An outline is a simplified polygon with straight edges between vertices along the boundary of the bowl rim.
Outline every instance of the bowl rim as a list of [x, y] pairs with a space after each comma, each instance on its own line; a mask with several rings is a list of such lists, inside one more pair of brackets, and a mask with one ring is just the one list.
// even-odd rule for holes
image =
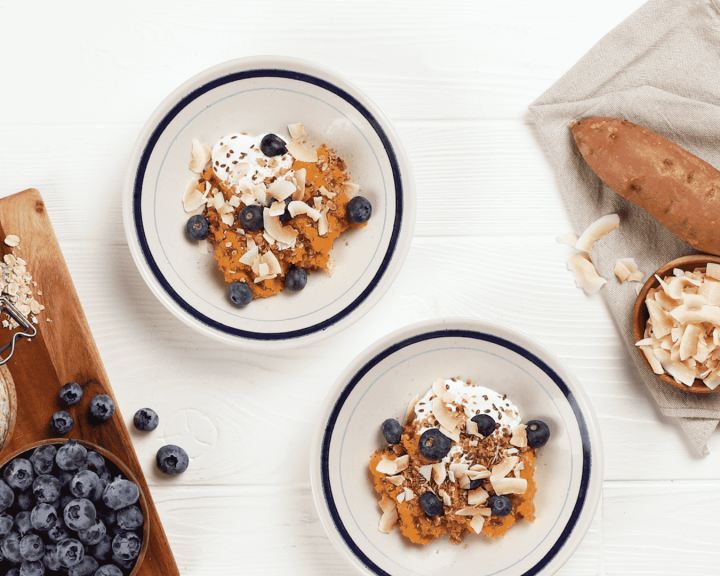
[[[636, 343], [644, 337], [644, 330], [649, 314], [645, 301], [649, 290], [659, 286], [659, 282], [656, 276], [663, 277], [676, 268], [684, 269], [692, 267], [692, 269], [701, 268], [700, 264], [715, 263], [720, 264], [720, 256], [705, 254], [691, 254], [674, 259], [656, 270], [653, 274], [645, 283], [638, 294], [633, 308], [632, 319], [633, 336]], [[640, 348], [635, 346], [636, 351], [650, 372], [663, 382], [677, 389], [688, 393], [699, 394], [709, 394], [720, 391], [720, 386], [712, 389], [705, 385], [702, 380], [696, 379], [692, 386], [687, 386], [678, 382], [666, 373], [655, 375], [649, 362]]]
[[141, 549], [129, 576], [137, 576], [141, 565], [149, 545], [150, 531], [150, 520], [149, 509], [146, 497], [141, 486], [136, 477], [123, 461], [110, 451], [96, 444], [85, 440], [70, 438], [65, 439], [61, 438], [51, 438], [34, 442], [16, 450], [0, 459], [0, 469], [7, 464], [13, 459], [29, 451], [44, 445], [62, 445], [69, 441], [74, 441], [88, 449], [95, 451], [105, 458], [110, 460], [128, 479], [135, 483], [139, 490], [139, 501], [144, 520], [143, 525], [143, 541]]
[[347, 532], [341, 535], [339, 512], [331, 510], [332, 501], [327, 474], [330, 442], [335, 428], [335, 420], [351, 391], [374, 366], [404, 347], [427, 339], [454, 336], [467, 336], [504, 345], [534, 363], [545, 372], [560, 387], [578, 420], [583, 450], [583, 465], [580, 490], [569, 523], [548, 553], [527, 574], [552, 574], [566, 562], [581, 543], [593, 520], [601, 496], [604, 465], [604, 454], [598, 420], [589, 398], [575, 376], [556, 355], [535, 340], [516, 330], [500, 324], [477, 319], [457, 317], [425, 320], [399, 329], [383, 337], [365, 349], [349, 363], [329, 390], [319, 414], [311, 449], [310, 472], [313, 497], [321, 522], [332, 543], [360, 573], [370, 576], [391, 576], [371, 561], [354, 542]]
[[[232, 60], [211, 67], [190, 78], [168, 95], [152, 113], [138, 135], [130, 157], [123, 187], [123, 216], [125, 233], [133, 260], [149, 288], [170, 312], [187, 325], [217, 340], [248, 349], [263, 350], [270, 344], [276, 349], [312, 344], [348, 327], [370, 310], [390, 287], [402, 267], [410, 247], [416, 216], [415, 182], [412, 168], [401, 140], [393, 125], [374, 100], [349, 80], [333, 70], [311, 61], [285, 56], [251, 56]], [[141, 190], [146, 166], [157, 140], [174, 117], [196, 98], [218, 86], [235, 81], [260, 76], [273, 76], [308, 82], [330, 91], [353, 106], [371, 126], [382, 143], [393, 174], [396, 210], [389, 244], [376, 274], [361, 293], [338, 313], [313, 325], [283, 332], [255, 332], [226, 325], [199, 312], [177, 294], [159, 269], [145, 239], [141, 215]]]

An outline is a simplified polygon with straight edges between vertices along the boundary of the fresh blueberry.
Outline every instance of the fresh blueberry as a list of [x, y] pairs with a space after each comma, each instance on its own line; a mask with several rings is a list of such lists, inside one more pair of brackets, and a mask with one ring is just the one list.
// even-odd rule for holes
[[142, 545], [141, 539], [133, 532], [125, 532], [115, 536], [112, 543], [112, 548], [114, 555], [123, 560], [127, 561], [132, 560], [138, 556]]
[[81, 386], [74, 382], [70, 382], [61, 387], [59, 395], [60, 399], [65, 405], [69, 406], [75, 404], [80, 401], [83, 395], [83, 390]]
[[431, 492], [427, 491], [421, 495], [419, 499], [420, 505], [423, 510], [428, 517], [435, 517], [439, 515], [443, 512], [443, 504], [441, 500]]
[[106, 533], [98, 543], [90, 546], [89, 553], [99, 561], [103, 562], [109, 560], [112, 555], [112, 537]]
[[61, 567], [57, 554], [57, 548], [56, 544], [52, 543], [50, 544], [46, 544], [45, 549], [45, 553], [43, 557], [42, 561], [44, 565], [48, 570], [55, 571], [59, 571]]
[[70, 494], [63, 494], [65, 495], [61, 496], [60, 503], [60, 508], [62, 511], [66, 507], [68, 503], [74, 499], [74, 497]]
[[421, 435], [419, 442], [419, 450], [422, 456], [430, 460], [440, 460], [446, 456], [451, 447], [451, 440], [443, 434], [436, 428], [430, 428]]
[[53, 414], [50, 421], [50, 426], [54, 433], [58, 435], [65, 435], [74, 427], [74, 419], [72, 415], [65, 411], [61, 410]]
[[207, 219], [202, 215], [198, 214], [190, 217], [187, 222], [186, 227], [186, 233], [189, 239], [193, 241], [198, 241], [206, 239], [209, 233], [209, 225]]
[[70, 534], [66, 527], [62, 516], [58, 516], [58, 517], [54, 525], [47, 530], [46, 534], [49, 540], [54, 543], [57, 543], [70, 536]]
[[96, 423], [101, 423], [110, 419], [115, 411], [115, 405], [113, 400], [106, 394], [98, 394], [90, 401], [89, 408], [89, 415], [91, 420]]
[[30, 519], [31, 515], [31, 511], [22, 511], [15, 514], [14, 526], [14, 530], [23, 536], [33, 530], [32, 524]]
[[44, 554], [45, 548], [41, 537], [35, 534], [27, 534], [19, 541], [19, 550], [21, 555], [25, 560], [34, 561], [40, 560]]
[[52, 472], [54, 466], [57, 449], [53, 444], [45, 444], [35, 449], [29, 459], [33, 466], [34, 471], [36, 475], [49, 474]]
[[106, 468], [106, 462], [104, 457], [95, 451], [89, 450], [87, 454], [87, 462], [89, 466], [89, 469], [96, 471], [102, 468]]
[[387, 442], [391, 444], [396, 444], [400, 442], [403, 430], [403, 429], [399, 422], [395, 419], [390, 418], [385, 420], [382, 424], [382, 433]]
[[97, 512], [98, 512], [98, 516], [103, 522], [107, 526], [115, 526], [117, 523], [117, 512], [112, 509], [104, 507], [100, 507]]
[[20, 553], [19, 546], [22, 537], [18, 531], [13, 531], [0, 542], [0, 550], [5, 558], [11, 562], [15, 563], [19, 563], [23, 561], [23, 557]]
[[158, 468], [162, 473], [170, 475], [176, 475], [184, 472], [187, 468], [189, 463], [189, 459], [185, 450], [175, 445], [166, 445], [159, 449], [156, 456], [156, 463]]
[[95, 523], [87, 529], [81, 530], [78, 531], [78, 538], [84, 545], [94, 545], [100, 542], [106, 534], [107, 531], [105, 526], [101, 520], [96, 519]]
[[9, 508], [13, 504], [15, 497], [13, 490], [2, 480], [0, 480], [0, 512], [3, 512]]
[[8, 514], [0, 514], [0, 539], [6, 537], [11, 531], [14, 524], [14, 518]]
[[8, 486], [16, 490], [22, 491], [27, 489], [31, 486], [34, 479], [34, 473], [32, 465], [30, 461], [24, 458], [14, 458], [6, 467], [4, 473], [4, 479]]
[[132, 569], [135, 563], [135, 560], [125, 560], [113, 554], [111, 557], [111, 559], [115, 564], [124, 569], [128, 571]]
[[[68, 440], [58, 449], [56, 457], [56, 463], [61, 470], [68, 471], [75, 471], [87, 465], [87, 449], [73, 440]], [[61, 483], [64, 481], [61, 478]]]
[[102, 499], [106, 506], [114, 510], [118, 510], [131, 505], [137, 502], [139, 498], [139, 490], [136, 484], [129, 480], [118, 477], [106, 486]]
[[99, 567], [97, 571], [95, 572], [94, 576], [123, 576], [122, 570], [117, 566], [113, 564], [107, 564]]
[[476, 489], [481, 487], [483, 483], [483, 479], [474, 479], [470, 481], [470, 486], [469, 484], [468, 490], [476, 490]]
[[77, 531], [88, 528], [93, 525], [96, 519], [96, 509], [90, 500], [82, 498], [78, 498], [72, 500], [65, 506], [63, 516], [66, 525], [69, 529]]
[[286, 142], [278, 136], [274, 134], [267, 134], [261, 139], [260, 147], [263, 154], [270, 157], [282, 155], [287, 153], [287, 149]]
[[534, 448], [538, 448], [544, 446], [547, 442], [550, 436], [550, 431], [548, 425], [544, 422], [540, 420], [533, 420], [528, 422], [526, 426], [527, 442], [529, 447]]
[[231, 303], [238, 307], [244, 307], [250, 303], [253, 298], [252, 291], [246, 283], [242, 282], [235, 282], [229, 285], [228, 294]]
[[496, 422], [490, 415], [486, 414], [479, 414], [472, 417], [471, 420], [477, 424], [478, 431], [481, 435], [486, 437], [492, 434], [495, 430], [496, 426]]
[[80, 563], [84, 557], [84, 548], [81, 542], [73, 538], [67, 538], [57, 543], [56, 553], [59, 561], [62, 566], [66, 568], [70, 568]]
[[134, 415], [133, 421], [135, 428], [141, 431], [153, 431], [158, 427], [159, 419], [155, 411], [149, 408], [141, 408]]
[[20, 576], [20, 568], [18, 567], [12, 567], [6, 572], [5, 576]]
[[19, 576], [44, 576], [45, 572], [45, 567], [41, 560], [36, 561], [32, 561], [24, 560], [21, 564], [19, 571]]
[[143, 515], [139, 507], [135, 505], [132, 505], [117, 511], [117, 525], [121, 528], [127, 531], [135, 530], [136, 529], [143, 525]]
[[53, 527], [56, 523], [58, 518], [58, 512], [52, 505], [45, 503], [40, 503], [31, 510], [30, 520], [33, 528], [39, 531], [46, 531]]
[[251, 205], [245, 207], [240, 211], [239, 218], [240, 225], [247, 231], [258, 231], [264, 228], [263, 217], [263, 207], [258, 205]]
[[61, 488], [65, 488], [70, 482], [74, 476], [74, 473], [70, 471], [61, 470], [56, 477], [60, 483]]
[[[284, 213], [279, 216], [279, 221], [283, 223], [287, 223], [292, 220], [292, 216], [287, 208], [292, 199], [291, 195], [284, 200], [286, 207]], [[273, 197], [268, 204], [268, 208], [278, 201]]]
[[512, 503], [510, 499], [506, 496], [502, 495], [494, 495], [489, 500], [489, 504], [492, 514], [496, 516], [506, 516], [511, 513], [512, 507]]
[[35, 500], [33, 494], [32, 489], [28, 489], [21, 492], [17, 495], [16, 500], [17, 506], [20, 510], [24, 511], [28, 511], [35, 505]]
[[70, 492], [77, 498], [89, 498], [96, 491], [100, 483], [100, 480], [96, 473], [90, 470], [84, 470], [77, 473], [70, 482]]
[[347, 205], [347, 218], [354, 224], [361, 224], [368, 221], [372, 213], [372, 206], [366, 198], [361, 196], [356, 196], [349, 201]]
[[90, 500], [95, 503], [101, 501], [105, 489], [110, 482], [100, 478], [95, 488], [89, 497]]
[[94, 575], [99, 565], [97, 560], [90, 556], [85, 555], [82, 561], [68, 570], [68, 576], [89, 576]]
[[292, 291], [300, 291], [306, 286], [307, 280], [307, 273], [304, 268], [292, 267], [287, 273], [285, 277], [285, 288], [286, 288]]

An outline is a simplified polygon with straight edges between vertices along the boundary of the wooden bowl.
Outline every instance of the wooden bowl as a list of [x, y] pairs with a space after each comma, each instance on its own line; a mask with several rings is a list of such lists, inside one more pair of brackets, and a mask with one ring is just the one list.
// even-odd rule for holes
[[17, 400], [14, 382], [9, 370], [6, 365], [0, 365], [0, 452], [9, 443], [15, 424], [17, 413]]
[[[141, 510], [144, 519], [143, 526], [142, 545], [129, 576], [137, 576], [148, 547], [150, 532], [149, 511], [147, 501], [142, 489], [135, 476], [119, 458], [105, 449], [95, 444], [81, 440], [74, 440], [79, 444], [98, 453], [106, 459], [111, 474], [115, 477], [118, 471], [127, 479], [135, 483], [139, 489], [139, 499], [137, 503]], [[0, 469], [13, 459], [20, 456], [28, 458], [34, 449], [42, 445], [51, 444], [59, 446], [65, 443], [68, 439], [59, 439], [55, 438], [39, 441], [26, 446], [3, 458], [0, 462]]]
[[[632, 320], [634, 337], [636, 342], [643, 339], [646, 325], [649, 315], [645, 301], [650, 289], [660, 287], [656, 275], [662, 278], [671, 273], [673, 269], [677, 268], [687, 271], [692, 271], [698, 268], [704, 268], [709, 263], [715, 263], [720, 264], [720, 257], [706, 254], [695, 254], [676, 259], [659, 268], [647, 281], [639, 293], [634, 306]], [[687, 386], [678, 382], [666, 373], [656, 376], [664, 382], [676, 388], [687, 392], [699, 394], [707, 394], [720, 391], [720, 385], [713, 390], [707, 387], [702, 380], [696, 379], [692, 386]], [[640, 348], [636, 348], [638, 353], [644, 362], [651, 370], [649, 362]]]

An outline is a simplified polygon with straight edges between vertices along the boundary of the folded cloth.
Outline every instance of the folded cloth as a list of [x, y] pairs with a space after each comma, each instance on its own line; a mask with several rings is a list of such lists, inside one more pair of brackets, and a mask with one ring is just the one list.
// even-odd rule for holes
[[707, 441], [720, 420], [720, 393], [698, 395], [684, 392], [661, 382], [646, 366], [635, 349], [631, 320], [636, 293], [634, 283], [619, 283], [612, 272], [617, 259], [632, 257], [647, 276], [672, 259], [695, 252], [691, 247], [677, 238], [644, 211], [605, 186], [586, 164], [577, 150], [568, 122], [588, 117], [605, 116], [621, 118], [646, 127], [673, 141], [720, 169], [720, 0], [650, 0], [606, 36], [567, 73], [529, 107], [558, 174], [564, 199], [577, 234], [602, 215], [619, 213], [621, 226], [596, 244], [591, 256], [600, 274], [608, 280], [604, 293], [617, 325], [640, 372], [641, 379], [646, 383], [663, 414], [679, 419], [693, 446], [703, 455], [708, 455]]

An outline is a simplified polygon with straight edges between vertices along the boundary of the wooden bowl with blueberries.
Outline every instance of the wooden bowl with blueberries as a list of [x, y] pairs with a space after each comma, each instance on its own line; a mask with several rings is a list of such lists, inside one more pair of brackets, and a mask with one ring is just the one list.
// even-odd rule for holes
[[100, 446], [84, 441], [52, 439], [34, 443], [7, 456], [0, 464], [2, 475], [0, 482], [0, 548], [1, 553], [0, 572], [7, 573], [14, 568], [20, 568], [20, 573], [40, 576], [46, 572], [64, 571], [99, 576], [133, 576], [138, 573], [148, 546], [150, 530], [147, 500], [134, 476], [122, 461]]

